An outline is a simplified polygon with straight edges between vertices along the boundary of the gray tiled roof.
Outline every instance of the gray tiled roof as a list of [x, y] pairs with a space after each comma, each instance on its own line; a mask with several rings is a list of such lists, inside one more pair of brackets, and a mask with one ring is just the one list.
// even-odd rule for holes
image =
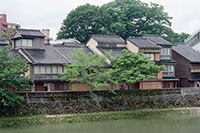
[[147, 34], [142, 37], [146, 38], [159, 45], [172, 45], [172, 44], [161, 37], [157, 35], [151, 35]]
[[108, 48], [104, 47], [101, 47], [97, 46], [98, 50], [99, 49], [105, 56], [107, 52], [111, 50], [112, 50], [112, 52], [108, 58], [110, 59], [114, 58], [118, 55], [122, 55], [123, 53], [121, 52], [125, 49], [128, 49], [124, 47], [111, 47], [113, 48], [107, 47]]
[[124, 44], [125, 42], [120, 36], [114, 35], [94, 35], [91, 37], [99, 43], [114, 44]]
[[45, 37], [45, 36], [40, 30], [26, 29], [17, 29], [16, 31], [20, 33], [22, 36], [26, 36], [39, 37]]
[[142, 48], [157, 48], [157, 49], [161, 48], [161, 47], [157, 45], [151, 41], [150, 42], [147, 38], [137, 37], [129, 37], [128, 40], [129, 41], [137, 46], [137, 47]]
[[18, 51], [19, 50], [13, 49], [10, 50], [10, 55], [16, 55], [20, 57], [26, 61], [28, 62], [25, 58], [25, 57], [21, 55]]
[[71, 57], [73, 54], [75, 49], [81, 48], [85, 53], [92, 52], [88, 47], [83, 44], [75, 43], [65, 43], [65, 45], [53, 45], [54, 48], [64, 57], [69, 60], [70, 63], [74, 63], [74, 61]]
[[174, 51], [182, 56], [191, 62], [200, 62], [200, 53], [199, 53], [192, 48], [185, 44], [178, 44], [172, 47], [173, 52]]
[[29, 59], [31, 59], [34, 63], [35, 64], [65, 64], [70, 62], [65, 58], [62, 56], [61, 55], [53, 46], [49, 45], [45, 45], [44, 49], [23, 49], [25, 54], [27, 55]]

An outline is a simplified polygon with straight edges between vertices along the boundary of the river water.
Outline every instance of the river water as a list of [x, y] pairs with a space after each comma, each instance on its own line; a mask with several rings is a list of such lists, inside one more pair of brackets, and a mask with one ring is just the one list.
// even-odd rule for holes
[[118, 120], [106, 121], [92, 122], [88, 122], [64, 124], [50, 125], [41, 126], [26, 128], [14, 128], [0, 129], [0, 133], [200, 133], [200, 117], [194, 117], [196, 116], [188, 117], [190, 116], [185, 117], [181, 117], [177, 116], [176, 117], [164, 118], [152, 118], [140, 119]]

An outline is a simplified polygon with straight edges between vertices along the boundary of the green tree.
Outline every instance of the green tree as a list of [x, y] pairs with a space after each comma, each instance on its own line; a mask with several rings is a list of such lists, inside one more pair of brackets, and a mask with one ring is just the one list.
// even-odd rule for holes
[[102, 9], [109, 12], [107, 13], [112, 16], [113, 16], [113, 20], [114, 20], [110, 26], [110, 31], [118, 35], [119, 35], [125, 39], [130, 36], [140, 36], [147, 33], [150, 34], [163, 34], [165, 31], [165, 27], [167, 26], [171, 26], [171, 22], [170, 21], [172, 18], [168, 16], [168, 13], [164, 12], [164, 7], [157, 4], [152, 3], [148, 4], [140, 1], [141, 0], [116, 0], [114, 1], [109, 3], [102, 6]]
[[163, 38], [164, 38], [170, 42], [173, 43], [180, 42], [184, 42], [184, 40], [188, 38], [190, 35], [191, 34], [183, 33], [184, 32], [180, 33], [176, 33], [170, 29], [168, 29], [167, 33], [168, 31], [167, 35], [168, 33], [168, 36], [163, 36]]
[[129, 90], [130, 89], [130, 85], [138, 82], [143, 80], [144, 79], [153, 79], [155, 78], [155, 74], [160, 72], [163, 68], [164, 67], [155, 65], [155, 62], [149, 60], [149, 57], [146, 56], [142, 53], [132, 53], [127, 50], [123, 50], [123, 54], [122, 56], [118, 56], [114, 58], [111, 60], [111, 64], [113, 68], [112, 75], [115, 81], [118, 82], [126, 82], [128, 86]]
[[148, 4], [140, 1], [141, 0], [116, 0], [106, 4], [100, 7], [87, 4], [79, 7], [72, 11], [71, 11], [63, 22], [57, 37], [58, 39], [65, 38], [75, 38], [81, 42], [85, 42], [89, 39], [92, 34], [111, 34], [118, 35], [125, 39], [130, 36], [140, 36], [144, 34], [156, 34], [162, 36], [166, 38], [170, 41], [176, 40], [177, 36], [179, 38], [186, 37], [173, 32], [173, 36], [170, 28], [171, 22], [172, 17], [171, 17], [164, 11], [164, 7], [160, 5], [153, 3]]
[[100, 89], [104, 87], [110, 88], [109, 82], [110, 83], [112, 78], [111, 71], [113, 69], [104, 67], [105, 63], [106, 65], [106, 60], [107, 60], [105, 56], [99, 56], [94, 53], [91, 52], [87, 53], [83, 52], [82, 49], [76, 49], [74, 52], [74, 53], [71, 58], [76, 62], [72, 64], [66, 64], [66, 70], [62, 75], [61, 79], [69, 81], [71, 83], [77, 83], [75, 82], [81, 83], [85, 83], [89, 85], [92, 96], [95, 96], [93, 92], [95, 88], [96, 89]]
[[12, 45], [12, 39], [14, 34], [16, 30], [17, 29], [8, 29], [1, 35], [0, 39], [6, 40], [9, 41], [9, 44]]
[[74, 10], [71, 11], [63, 22], [62, 27], [61, 27], [57, 37], [58, 39], [65, 38], [74, 38], [81, 41], [82, 42], [86, 42], [92, 34], [102, 34], [102, 29], [103, 27], [100, 13], [101, 14], [100, 10], [98, 6], [94, 6], [89, 4], [85, 4], [87, 5], [80, 6]]
[[28, 67], [27, 63], [18, 56], [10, 53], [13, 53], [11, 52], [10, 51], [10, 47], [6, 46], [8, 47], [4, 47], [0, 52], [0, 107], [5, 107], [12, 108], [17, 106], [21, 104], [22, 100], [22, 97], [12, 92], [7, 91], [6, 87], [7, 88], [13, 88], [19, 90], [27, 89], [31, 86], [29, 84], [30, 82], [28, 77], [23, 75], [28, 71]]

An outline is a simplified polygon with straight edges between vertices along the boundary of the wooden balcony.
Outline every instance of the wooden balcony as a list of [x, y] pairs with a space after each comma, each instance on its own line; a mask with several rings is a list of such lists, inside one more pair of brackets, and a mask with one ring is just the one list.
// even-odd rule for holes
[[175, 76], [175, 72], [163, 72], [163, 77], [174, 77]]
[[200, 73], [200, 67], [191, 67], [191, 73]]
[[160, 55], [160, 60], [171, 60], [171, 55]]
[[33, 76], [33, 80], [60, 80], [58, 79], [62, 76], [59, 74], [34, 74]]

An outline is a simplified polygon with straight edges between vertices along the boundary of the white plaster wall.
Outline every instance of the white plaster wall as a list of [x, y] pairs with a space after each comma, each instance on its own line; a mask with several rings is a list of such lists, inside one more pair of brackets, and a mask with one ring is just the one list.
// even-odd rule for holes
[[134, 53], [138, 53], [139, 49], [138, 47], [129, 41], [127, 41], [127, 49], [130, 51]]
[[[98, 55], [101, 56], [105, 56], [103, 53], [96, 48], [98, 45], [97, 41], [96, 41], [92, 38], [87, 42], [86, 46], [88, 46], [88, 48]], [[105, 61], [109, 64], [110, 64], [110, 60], [108, 59]]]
[[200, 52], [200, 43], [199, 43], [194, 46], [192, 48], [199, 52]]

